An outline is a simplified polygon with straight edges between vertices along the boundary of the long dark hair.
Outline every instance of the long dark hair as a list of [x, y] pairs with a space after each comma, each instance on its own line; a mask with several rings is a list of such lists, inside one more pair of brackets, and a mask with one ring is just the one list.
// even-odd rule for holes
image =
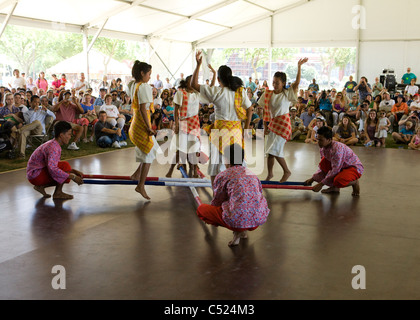
[[152, 66], [144, 62], [139, 62], [141, 61], [136, 60], [132, 68], [132, 75], [136, 82], [140, 82], [141, 81], [143, 77], [142, 72], [144, 74], [148, 72], [152, 69]]
[[238, 77], [232, 75], [232, 71], [231, 68], [225, 65], [223, 65], [219, 67], [218, 72], [217, 70], [219, 80], [223, 85], [227, 87], [233, 91], [235, 91], [239, 88], [243, 86], [243, 81]]
[[183, 90], [187, 89], [188, 85], [188, 84], [190, 81], [192, 77], [192, 75], [190, 75], [188, 76], [184, 79], [180, 81], [180, 83], [178, 87], [180, 89], [185, 89]]
[[278, 71], [274, 74], [273, 78], [274, 77], [279, 79], [284, 83], [284, 87], [286, 86], [287, 82], [287, 77], [286, 73]]

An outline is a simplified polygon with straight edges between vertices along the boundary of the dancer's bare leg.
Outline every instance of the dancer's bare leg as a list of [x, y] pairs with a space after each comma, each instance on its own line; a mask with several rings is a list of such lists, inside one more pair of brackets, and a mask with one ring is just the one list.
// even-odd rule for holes
[[62, 190], [64, 184], [58, 184], [56, 187], [56, 188], [53, 195], [53, 199], [61, 199], [65, 200], [69, 199], [73, 199], [73, 196], [69, 194], [64, 193]]
[[230, 246], [234, 246], [238, 245], [241, 239], [245, 239], [249, 236], [247, 236], [247, 231], [239, 232], [234, 231], [233, 234], [234, 235], [232, 240], [227, 244]]
[[282, 178], [280, 179], [280, 183], [285, 182], [286, 182], [291, 175], [291, 173], [284, 158], [280, 157], [275, 157], [277, 161], [280, 165], [282, 168], [284, 173], [283, 174]]
[[149, 200], [151, 199], [148, 195], [145, 190], [145, 184], [146, 180], [151, 164], [149, 163], [143, 163], [142, 167], [141, 165], [140, 179], [139, 177], [137, 188], [136, 186], [135, 191], [140, 193], [145, 199]]
[[138, 181], [140, 178], [140, 176], [142, 164], [141, 162], [135, 172], [131, 175], [130, 179], [134, 181]]
[[171, 178], [175, 167], [179, 162], [179, 151], [177, 151], [175, 156], [173, 160], [172, 159], [172, 163], [169, 170], [166, 175], [167, 178]]
[[347, 185], [350, 186], [352, 186], [353, 192], [352, 191], [352, 196], [358, 197], [359, 195], [360, 197], [360, 187], [359, 180], [356, 180], [351, 182]]
[[270, 181], [273, 177], [273, 169], [275, 161], [275, 157], [274, 156], [269, 154], [267, 160], [268, 175], [267, 176], [265, 180], [268, 181]]
[[34, 186], [34, 190], [38, 191], [39, 192], [43, 195], [44, 198], [50, 198], [51, 196], [51, 195], [46, 193], [45, 188], [50, 186], [52, 185], [48, 185], [44, 186]]

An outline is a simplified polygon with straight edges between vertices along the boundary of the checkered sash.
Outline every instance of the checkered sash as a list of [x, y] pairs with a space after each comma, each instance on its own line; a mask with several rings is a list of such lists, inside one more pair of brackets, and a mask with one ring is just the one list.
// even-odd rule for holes
[[274, 133], [282, 137], [286, 140], [290, 140], [292, 131], [290, 118], [289, 114], [285, 114], [276, 117], [272, 119], [268, 126], [268, 129]]
[[271, 112], [269, 108], [269, 103], [273, 94], [273, 91], [271, 90], [266, 90], [263, 97], [264, 101], [264, 110], [263, 121], [266, 122], [271, 122]]
[[243, 146], [243, 142], [242, 129], [241, 121], [236, 121], [216, 120], [214, 124], [211, 125], [204, 128], [205, 131], [209, 134], [210, 140], [214, 145], [218, 148], [219, 152], [223, 154], [224, 149], [228, 146], [232, 144], [237, 143]]
[[185, 133], [195, 135], [199, 140], [200, 138], [200, 122], [199, 117], [200, 116], [196, 115], [195, 116], [187, 118], [183, 120], [180, 120], [179, 125], [180, 132], [181, 131]]
[[[134, 145], [138, 147], [144, 153], [148, 154], [152, 148], [154, 144], [151, 136], [149, 136], [147, 130], [147, 126], [140, 111], [140, 106], [138, 96], [138, 89], [142, 83], [140, 81], [136, 86], [134, 97], [132, 105], [133, 113], [133, 119], [129, 128], [129, 136]], [[153, 101], [150, 105], [150, 111], [154, 113]], [[148, 119], [150, 124], [151, 116], [150, 112], [147, 112]]]
[[183, 96], [183, 101], [179, 111], [180, 115], [180, 118], [185, 118], [181, 120], [179, 120], [179, 127], [182, 132], [193, 135], [200, 139], [200, 122], [198, 114], [194, 116], [187, 118], [186, 119], [188, 107], [188, 95], [186, 91], [184, 90], [179, 90], [182, 92]]
[[183, 96], [183, 102], [180, 109], [180, 117], [182, 118], [186, 118], [187, 114], [188, 106], [188, 95], [186, 91], [184, 90], [179, 90], [182, 92]]
[[274, 133], [281, 136], [286, 140], [290, 140], [292, 131], [290, 118], [289, 114], [286, 114], [273, 118], [272, 119], [269, 103], [273, 94], [273, 90], [267, 90], [264, 95], [264, 114], [263, 119], [264, 123], [269, 122], [268, 129]]
[[235, 99], [234, 103], [236, 112], [239, 119], [241, 120], [245, 120], [247, 119], [246, 110], [242, 107], [243, 97], [243, 93], [242, 93], [244, 88], [242, 86], [235, 91]]

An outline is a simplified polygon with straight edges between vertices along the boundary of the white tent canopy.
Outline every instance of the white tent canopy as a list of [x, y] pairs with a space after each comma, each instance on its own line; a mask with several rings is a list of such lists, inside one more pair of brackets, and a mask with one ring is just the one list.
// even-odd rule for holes
[[[0, 22], [4, 28], [7, 23], [19, 25], [117, 38], [127, 40], [144, 41], [150, 44], [150, 63], [154, 66], [154, 70], [165, 72], [176, 78], [180, 72], [190, 73], [194, 65], [194, 57], [191, 53], [197, 48], [246, 47], [355, 47], [359, 48], [357, 62], [358, 76], [365, 75], [371, 80], [386, 68], [394, 69], [397, 75], [402, 75], [407, 67], [411, 67], [414, 73], [420, 73], [420, 40], [416, 28], [411, 25], [420, 11], [420, 1], [416, 0], [393, 1], [389, 0], [226, 0], [91, 0], [1, 0], [0, 5]], [[91, 46], [86, 43], [86, 54]]]

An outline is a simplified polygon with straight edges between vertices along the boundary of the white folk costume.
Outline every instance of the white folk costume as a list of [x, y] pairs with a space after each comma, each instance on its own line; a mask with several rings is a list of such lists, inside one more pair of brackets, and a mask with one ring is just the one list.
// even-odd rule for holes
[[195, 92], [193, 93], [189, 93], [184, 90], [178, 90], [175, 95], [174, 99], [174, 103], [180, 106], [179, 109], [179, 134], [174, 135], [171, 144], [171, 150], [178, 150], [184, 153], [193, 153], [200, 152], [200, 122], [198, 114], [199, 112], [199, 94]]
[[136, 162], [147, 163], [152, 163], [156, 156], [157, 150], [159, 150], [159, 146], [154, 136], [150, 136], [147, 131], [147, 126], [141, 114], [140, 109], [140, 104], [146, 104], [147, 115], [150, 124], [151, 115], [154, 111], [152, 90], [151, 86], [145, 83], [135, 83], [131, 82], [129, 85], [129, 93], [132, 98], [132, 102], [133, 118], [129, 130], [129, 137], [135, 146], [136, 158]]
[[[214, 103], [215, 123], [205, 128], [205, 130], [210, 136], [209, 146], [210, 152], [210, 161], [208, 167], [208, 174], [213, 177], [225, 169], [222, 157], [223, 149], [227, 146], [236, 142], [242, 144], [243, 139], [242, 134], [242, 126], [241, 121], [246, 119], [246, 110], [252, 105], [243, 87], [233, 91], [226, 87], [211, 87], [203, 84], [200, 88], [200, 94], [211, 103]], [[215, 128], [219, 130], [212, 133]]]
[[297, 96], [293, 89], [289, 88], [290, 89], [283, 89], [282, 93], [276, 94], [272, 90], [267, 90], [257, 103], [264, 108], [264, 123], [268, 123], [269, 134], [267, 135], [266, 142], [265, 153], [278, 157], [284, 158], [284, 147], [287, 141], [290, 140], [292, 130], [290, 121], [289, 110], [291, 103], [295, 103], [297, 100]]

